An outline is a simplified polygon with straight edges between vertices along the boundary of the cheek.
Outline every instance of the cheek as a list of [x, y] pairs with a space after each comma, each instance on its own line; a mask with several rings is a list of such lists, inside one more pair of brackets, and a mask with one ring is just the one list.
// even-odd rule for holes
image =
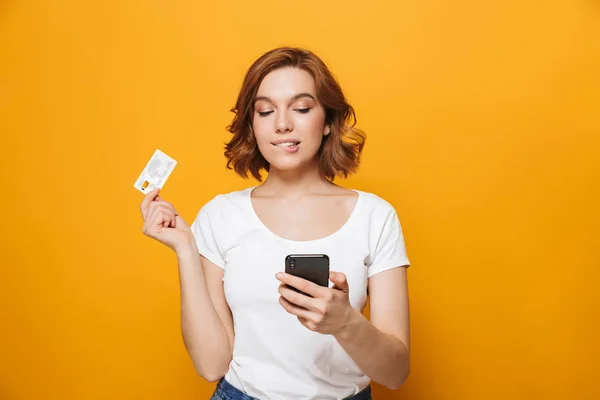
[[276, 149], [271, 143], [272, 139], [272, 135], [271, 132], [264, 122], [258, 122], [253, 124], [253, 129], [254, 135], [258, 148], [259, 152], [269, 161], [274, 153]]
[[255, 120], [253, 123], [253, 132], [256, 140], [259, 146], [262, 146], [264, 143], [269, 142], [269, 131], [267, 126], [264, 121], [259, 120]]
[[320, 142], [322, 139], [324, 131], [324, 118], [320, 116], [313, 116], [309, 118], [304, 118], [299, 120], [296, 126], [298, 128], [304, 133], [305, 139], [310, 139], [311, 142]]
[[305, 133], [323, 134], [323, 128], [325, 125], [325, 115], [321, 112], [315, 111], [312, 113], [298, 116], [294, 122], [297, 128], [301, 128]]

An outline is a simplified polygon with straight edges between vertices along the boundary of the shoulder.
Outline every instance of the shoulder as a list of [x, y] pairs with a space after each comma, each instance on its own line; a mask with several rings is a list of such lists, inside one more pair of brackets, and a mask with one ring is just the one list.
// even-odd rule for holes
[[218, 194], [209, 199], [199, 210], [198, 215], [205, 215], [213, 217], [213, 218], [226, 216], [236, 210], [243, 210], [252, 189], [252, 187], [245, 189], [224, 193]]
[[365, 210], [370, 214], [376, 216], [381, 216], [386, 219], [390, 214], [395, 214], [396, 212], [395, 208], [389, 201], [374, 193], [364, 191], [356, 190], [361, 197], [362, 204], [363, 210]]

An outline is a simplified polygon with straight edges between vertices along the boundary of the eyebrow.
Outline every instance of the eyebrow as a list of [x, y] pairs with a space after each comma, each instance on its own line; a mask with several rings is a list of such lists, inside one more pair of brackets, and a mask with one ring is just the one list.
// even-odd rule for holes
[[[315, 97], [309, 93], [301, 93], [292, 97], [290, 100], [293, 101], [306, 97], [310, 98], [315, 101], [316, 101]], [[274, 101], [270, 98], [266, 96], [258, 96], [254, 98], [253, 104], [257, 102], [258, 101], [268, 101], [266, 102], [274, 103]]]

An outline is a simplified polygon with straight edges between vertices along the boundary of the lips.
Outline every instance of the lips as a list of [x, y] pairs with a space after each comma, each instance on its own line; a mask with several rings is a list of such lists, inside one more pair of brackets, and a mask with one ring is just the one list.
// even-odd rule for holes
[[298, 151], [300, 141], [296, 139], [289, 138], [287, 139], [280, 139], [276, 141], [272, 142], [273, 145], [284, 151], [288, 153], [294, 153]]
[[300, 142], [301, 141], [293, 138], [288, 138], [286, 139], [280, 139], [273, 142], [272, 143], [272, 144], [277, 146], [282, 145], [298, 145]]

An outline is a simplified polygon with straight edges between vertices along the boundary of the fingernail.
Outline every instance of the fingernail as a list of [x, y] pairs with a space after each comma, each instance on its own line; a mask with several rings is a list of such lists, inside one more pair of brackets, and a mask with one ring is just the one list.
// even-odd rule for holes
[[283, 274], [279, 272], [275, 274], [276, 278], [281, 279], [283, 276]]

